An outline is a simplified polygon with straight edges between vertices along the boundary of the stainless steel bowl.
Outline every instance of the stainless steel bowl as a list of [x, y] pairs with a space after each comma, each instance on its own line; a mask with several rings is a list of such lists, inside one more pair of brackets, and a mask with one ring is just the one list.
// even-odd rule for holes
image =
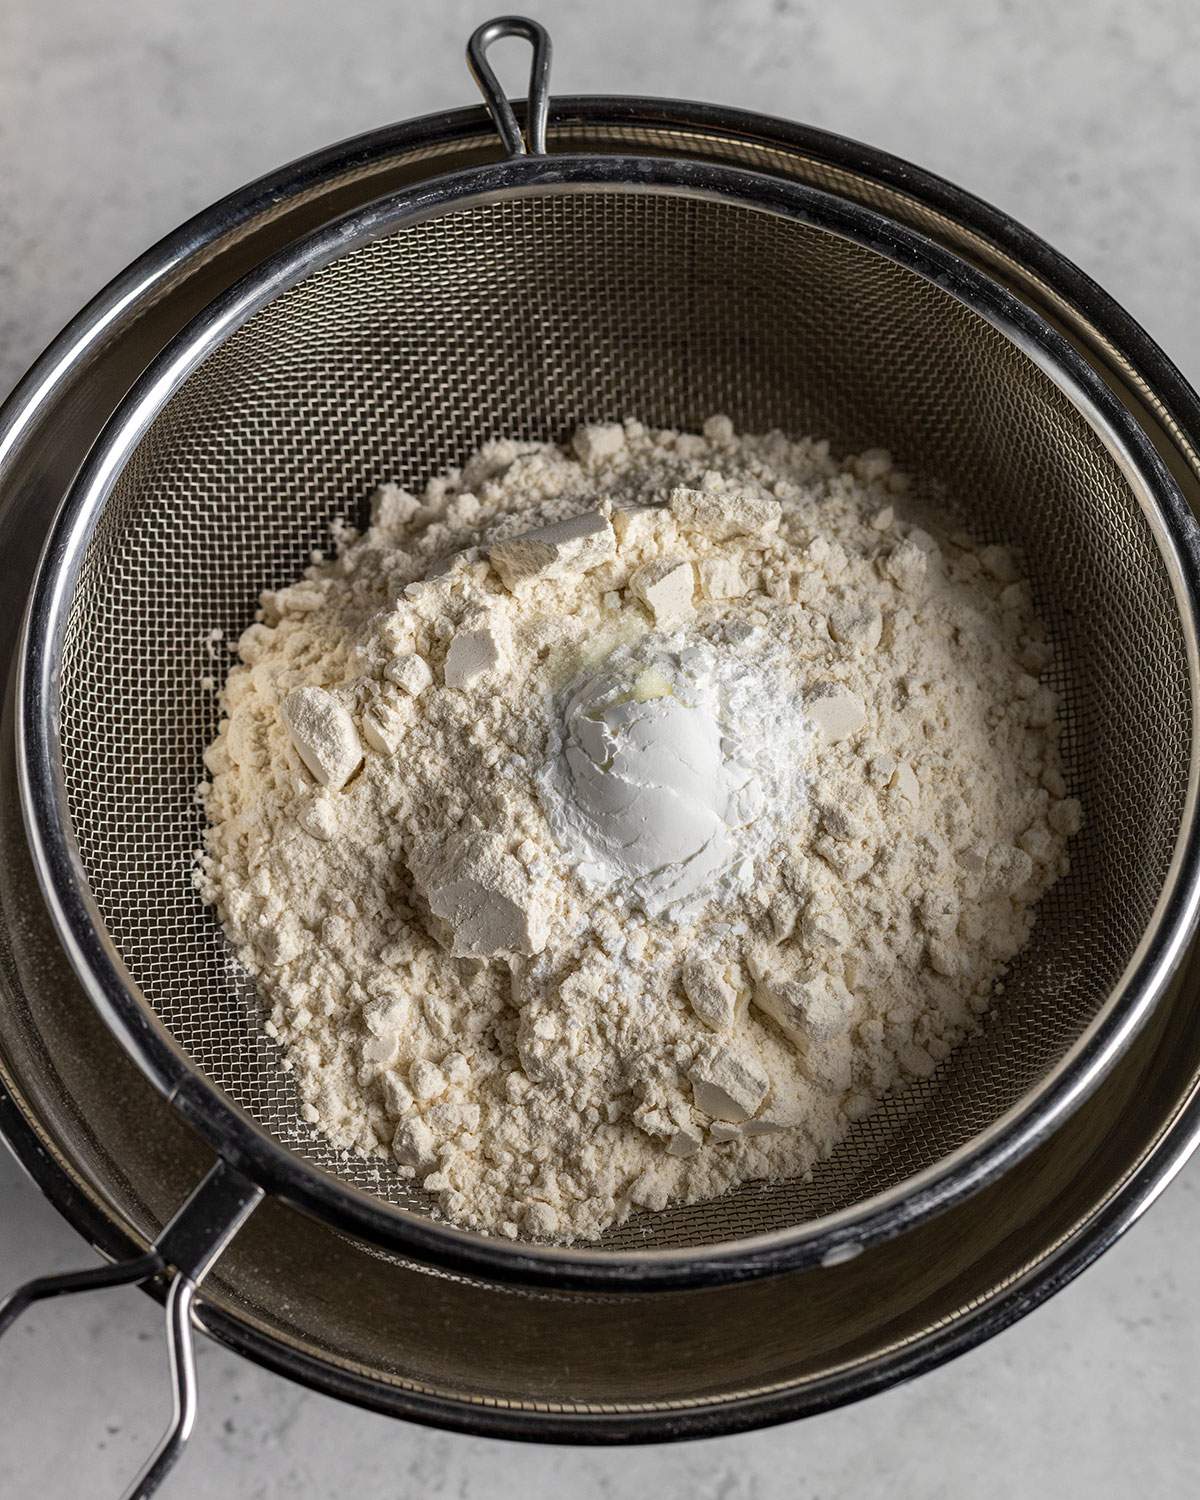
[[[528, 1291], [402, 1263], [290, 1206], [287, 1182], [256, 1211], [205, 1283], [198, 1318], [231, 1345], [325, 1388], [391, 1411], [477, 1430], [583, 1441], [690, 1435], [739, 1427], [818, 1409], [910, 1374], [1001, 1326], [1095, 1255], [1153, 1195], [1195, 1143], [1198, 1054], [1187, 975], [1165, 996], [1099, 1091], [1013, 1171], [954, 1208], [841, 1266], [662, 1294]], [[494, 138], [477, 110], [389, 130], [319, 155], [233, 197], [147, 257], [71, 326], [12, 398], [0, 436], [4, 581], [23, 596], [54, 509], [129, 384], [191, 318], [250, 270], [338, 215], [446, 171], [473, 168], [495, 156]], [[5, 733], [0, 1040], [6, 1134], [67, 1212], [110, 1255], [146, 1250], [212, 1159], [181, 1115], [128, 1062], [67, 964], [36, 891], [15, 808], [11, 734]], [[596, 99], [560, 102], [551, 113], [550, 145], [682, 157], [762, 171], [871, 206], [969, 262], [1064, 334], [1135, 424], [1191, 503], [1200, 485], [1192, 437], [1200, 428], [1196, 397], [1143, 333], [1073, 268], [986, 206], [888, 157], [800, 127], [699, 106]], [[552, 1388], [539, 1350], [557, 1350]]]

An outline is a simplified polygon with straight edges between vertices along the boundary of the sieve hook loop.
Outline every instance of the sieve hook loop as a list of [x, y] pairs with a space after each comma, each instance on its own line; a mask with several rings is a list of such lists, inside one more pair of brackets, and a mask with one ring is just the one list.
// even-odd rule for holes
[[[549, 74], [552, 48], [548, 31], [537, 22], [523, 16], [503, 16], [481, 24], [470, 37], [466, 51], [468, 66], [509, 156], [545, 155], [549, 97]], [[495, 41], [510, 36], [519, 37], [529, 42], [533, 50], [529, 86], [527, 118], [527, 145], [511, 104], [501, 87], [485, 54]]]
[[173, 1398], [173, 1419], [152, 1454], [128, 1488], [122, 1500], [143, 1500], [155, 1493], [180, 1454], [194, 1424], [197, 1407], [192, 1310], [198, 1284], [263, 1196], [262, 1190], [222, 1160], [217, 1162], [166, 1226], [150, 1250], [129, 1260], [77, 1272], [34, 1278], [0, 1301], [0, 1337], [32, 1303], [52, 1297], [130, 1284], [143, 1285], [162, 1275], [169, 1277], [166, 1305], [166, 1329]]

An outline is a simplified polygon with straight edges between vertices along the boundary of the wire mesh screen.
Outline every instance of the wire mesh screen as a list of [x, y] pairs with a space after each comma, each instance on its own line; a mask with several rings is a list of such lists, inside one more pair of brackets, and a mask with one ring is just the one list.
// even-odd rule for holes
[[905, 467], [944, 482], [974, 534], [1023, 546], [1057, 650], [1054, 685], [1064, 693], [1066, 769], [1087, 814], [1070, 875], [1052, 891], [994, 1018], [932, 1077], [886, 1103], [805, 1180], [745, 1187], [719, 1201], [636, 1218], [607, 1238], [611, 1246], [694, 1246], [788, 1226], [839, 1209], [935, 1163], [1013, 1107], [1079, 1037], [1121, 976], [1151, 917], [1176, 841], [1187, 779], [1191, 712], [1183, 633], [1165, 569], [1140, 506], [1097, 436], [1041, 372], [987, 323], [918, 277], [832, 235], [734, 205], [669, 195], [598, 190], [500, 201], [456, 211], [352, 252], [270, 304], [207, 360], [157, 419], [121, 478], [88, 551], [72, 608], [62, 665], [62, 734], [68, 806], [91, 886], [112, 938], [145, 998], [201, 1070], [282, 1143], [349, 1182], [420, 1212], [431, 1206], [380, 1162], [336, 1153], [304, 1124], [275, 1046], [261, 1030], [258, 1000], [190, 883], [203, 817], [193, 795], [217, 721], [216, 697], [201, 682], [229, 667], [227, 642], [251, 621], [259, 591], [294, 580], [337, 516], [355, 516], [373, 486], [390, 479], [414, 488], [494, 435], [565, 438], [577, 422], [637, 415], [649, 423], [693, 428], [714, 411], [727, 411], [741, 430], [824, 434], [843, 450], [885, 445]]

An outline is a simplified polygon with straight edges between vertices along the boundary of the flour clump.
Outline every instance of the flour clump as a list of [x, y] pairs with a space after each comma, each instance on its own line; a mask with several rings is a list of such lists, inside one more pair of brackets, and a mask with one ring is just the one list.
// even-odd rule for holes
[[1012, 549], [959, 532], [878, 450], [838, 461], [822, 441], [739, 435], [718, 416], [699, 435], [648, 429], [634, 420], [579, 429], [569, 446], [497, 440], [417, 495], [384, 485], [361, 536], [348, 527], [295, 585], [265, 593], [222, 690], [221, 730], [206, 754], [208, 828], [196, 879], [261, 993], [308, 1123], [336, 1147], [384, 1160], [453, 1222], [513, 1238], [589, 1240], [634, 1212], [710, 1198], [742, 1182], [805, 1175], [890, 1091], [931, 1075], [982, 1021], [1083, 818], [1059, 766], [1057, 699], [1044, 677], [1052, 656]]

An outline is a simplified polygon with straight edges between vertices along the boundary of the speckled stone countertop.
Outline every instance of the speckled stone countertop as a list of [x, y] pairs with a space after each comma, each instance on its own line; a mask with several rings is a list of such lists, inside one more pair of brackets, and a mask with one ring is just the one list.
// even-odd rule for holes
[[[1200, 1467], [1200, 1277], [1200, 1161], [1194, 1162], [1112, 1253], [1029, 1319], [946, 1368], [855, 1407], [772, 1431], [684, 1446], [601, 1451], [502, 1444], [417, 1429], [317, 1397], [205, 1343], [199, 1350], [202, 1412], [188, 1452], [163, 1495], [376, 1500], [529, 1500], [651, 1495], [657, 1500], [1007, 1500], [1011, 1497], [1191, 1496]], [[1190, 0], [971, 0], [847, 0], [837, 6], [788, 0], [542, 1], [534, 9], [554, 33], [556, 90], [698, 97], [803, 119], [886, 147], [995, 201], [1076, 260], [1138, 317], [1194, 381], [1200, 380], [1200, 308], [1192, 269], [1200, 233], [1200, 9]], [[146, 246], [226, 191], [296, 155], [386, 121], [471, 101], [461, 48], [474, 24], [502, 6], [456, 0], [209, 0], [203, 7], [180, 0], [6, 0], [0, 18], [0, 385], [3, 392], [83, 301]], [[120, 1292], [37, 1310], [0, 1347], [0, 1495], [114, 1498], [165, 1421], [168, 1403], [158, 1309], [138, 1293]], [[0, 1284], [89, 1261], [89, 1253], [0, 1152]]]

